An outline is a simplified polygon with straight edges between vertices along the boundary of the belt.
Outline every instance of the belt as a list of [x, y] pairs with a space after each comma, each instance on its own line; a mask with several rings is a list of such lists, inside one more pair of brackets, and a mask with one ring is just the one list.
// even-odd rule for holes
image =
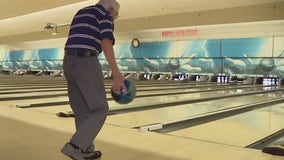
[[94, 51], [89, 51], [75, 50], [66, 50], [65, 53], [66, 55], [70, 55], [80, 57], [86, 57], [95, 56], [99, 56], [97, 55], [99, 54]]

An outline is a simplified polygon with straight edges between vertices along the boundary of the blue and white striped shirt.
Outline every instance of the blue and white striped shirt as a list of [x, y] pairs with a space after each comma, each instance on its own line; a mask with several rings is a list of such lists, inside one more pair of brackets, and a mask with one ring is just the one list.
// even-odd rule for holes
[[71, 50], [75, 49], [80, 50], [89, 50], [94, 51], [98, 53], [102, 53], [101, 41], [104, 39], [109, 39], [113, 41], [113, 45], [115, 43], [115, 39], [113, 34], [114, 28], [113, 18], [105, 9], [102, 5], [98, 4], [90, 6], [81, 9], [77, 12], [72, 21], [70, 28], [69, 35], [67, 41], [65, 45], [65, 50]]

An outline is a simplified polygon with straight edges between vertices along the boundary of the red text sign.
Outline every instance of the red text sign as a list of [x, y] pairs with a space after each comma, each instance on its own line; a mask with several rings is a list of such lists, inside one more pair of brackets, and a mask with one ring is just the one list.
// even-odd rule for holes
[[182, 30], [178, 30], [164, 31], [162, 33], [162, 37], [166, 37], [181, 36], [191, 36], [196, 35], [198, 34], [198, 30], [196, 29], [186, 29]]

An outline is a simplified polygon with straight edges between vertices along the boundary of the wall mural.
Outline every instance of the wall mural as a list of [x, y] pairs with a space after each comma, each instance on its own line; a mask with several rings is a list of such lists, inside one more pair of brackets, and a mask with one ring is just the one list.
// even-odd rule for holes
[[[173, 41], [169, 42], [157, 42], [141, 43], [139, 47], [137, 48], [132, 47], [130, 43], [118, 44], [115, 47], [117, 62], [121, 71], [126, 72], [146, 72], [150, 73], [155, 72], [180, 73], [191, 73], [200, 74], [204, 73], [225, 74], [252, 74], [263, 75], [267, 74], [284, 75], [284, 37], [268, 37], [264, 38], [250, 38], [234, 39], [212, 40]], [[62, 70], [62, 61], [64, 53], [63, 48], [53, 48], [49, 49], [41, 49], [29, 50], [11, 51], [0, 55], [0, 70], [27, 70], [36, 71], [45, 70], [47, 71]], [[101, 62], [103, 71], [108, 72], [109, 68], [107, 63], [103, 54], [99, 54], [99, 58]]]
[[57, 70], [62, 70], [63, 49], [59, 48], [54, 48], [52, 49], [47, 49], [29, 50], [11, 51], [7, 53], [4, 53], [3, 57], [0, 61], [2, 61], [1, 64], [1, 70], [24, 70], [39, 71], [44, 70], [48, 71]]

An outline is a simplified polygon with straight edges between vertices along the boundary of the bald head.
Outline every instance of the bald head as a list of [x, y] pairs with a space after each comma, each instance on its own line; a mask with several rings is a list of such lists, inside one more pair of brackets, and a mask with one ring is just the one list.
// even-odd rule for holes
[[115, 0], [99, 0], [98, 4], [100, 4], [107, 10], [111, 9], [112, 7], [115, 11], [119, 12], [120, 6], [120, 4]]

